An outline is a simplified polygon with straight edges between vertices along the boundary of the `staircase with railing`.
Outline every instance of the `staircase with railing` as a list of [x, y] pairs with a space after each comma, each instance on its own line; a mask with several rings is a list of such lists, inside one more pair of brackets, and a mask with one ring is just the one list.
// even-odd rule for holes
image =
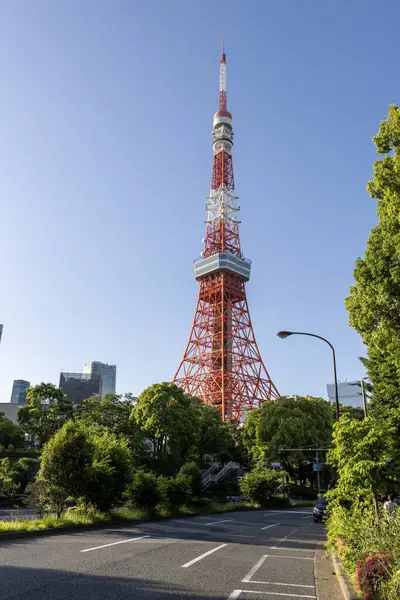
[[[202, 481], [203, 489], [205, 489], [211, 485], [221, 482], [225, 478], [234, 471], [240, 470], [240, 464], [233, 461], [230, 461], [224, 465], [217, 473], [213, 472], [214, 470], [207, 469], [203, 474]], [[215, 462], [213, 466], [218, 464]]]

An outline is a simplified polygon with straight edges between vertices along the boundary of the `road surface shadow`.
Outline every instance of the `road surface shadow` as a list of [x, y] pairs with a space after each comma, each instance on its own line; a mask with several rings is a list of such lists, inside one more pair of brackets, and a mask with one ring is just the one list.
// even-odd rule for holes
[[172, 600], [184, 600], [188, 598], [199, 600], [226, 600], [226, 595], [207, 594], [201, 591], [197, 592], [183, 587], [179, 589], [173, 585], [155, 580], [147, 580], [135, 578], [123, 578], [83, 574], [48, 569], [26, 568], [4, 566], [0, 568], [0, 600], [64, 600], [159, 600], [163, 599]]

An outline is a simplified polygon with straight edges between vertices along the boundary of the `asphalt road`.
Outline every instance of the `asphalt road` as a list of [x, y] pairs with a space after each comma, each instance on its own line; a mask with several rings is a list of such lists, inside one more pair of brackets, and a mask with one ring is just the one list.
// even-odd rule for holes
[[313, 523], [310, 509], [294, 511], [255, 511], [226, 513], [219, 515], [145, 523], [137, 526], [113, 527], [86, 532], [4, 541], [0, 542], [0, 600], [168, 600], [205, 599], [224, 600], [287, 600], [316, 598], [314, 575], [314, 552], [324, 538], [323, 525]]

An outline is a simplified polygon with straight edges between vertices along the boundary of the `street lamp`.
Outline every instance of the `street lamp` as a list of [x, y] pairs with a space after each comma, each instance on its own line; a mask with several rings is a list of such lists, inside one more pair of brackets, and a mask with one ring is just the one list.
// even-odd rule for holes
[[61, 426], [61, 419], [68, 416], [73, 415], [80, 411], [85, 410], [88, 408], [84, 406], [80, 406], [80, 407], [75, 408], [72, 410], [62, 414], [63, 415], [59, 415], [58, 420], [58, 428], [62, 427]]
[[333, 358], [334, 380], [335, 393], [336, 415], [338, 421], [340, 416], [339, 408], [339, 404], [338, 385], [337, 380], [336, 359], [335, 350], [332, 344], [328, 340], [321, 336], [315, 334], [303, 332], [284, 331], [280, 331], [276, 334], [279, 338], [284, 339], [292, 335], [303, 335], [312, 337], [317, 338], [323, 341], [329, 345], [332, 351]]

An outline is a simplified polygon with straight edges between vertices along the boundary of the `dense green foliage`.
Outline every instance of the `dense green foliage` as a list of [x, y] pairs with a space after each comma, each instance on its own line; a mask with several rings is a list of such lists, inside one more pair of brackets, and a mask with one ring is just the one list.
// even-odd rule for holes
[[327, 457], [329, 462], [336, 468], [338, 476], [335, 488], [327, 494], [331, 502], [340, 504], [347, 503], [350, 499], [352, 504], [358, 507], [370, 505], [376, 495], [380, 493], [391, 493], [399, 483], [400, 472], [396, 448], [396, 430], [387, 426], [385, 421], [372, 415], [362, 421], [352, 419], [347, 415], [343, 415], [334, 428], [333, 439], [333, 447]]
[[102, 426], [115, 433], [124, 435], [128, 437], [132, 434], [132, 430], [130, 417], [134, 403], [132, 395], [127, 395], [123, 397], [110, 393], [102, 397], [98, 395], [94, 395], [88, 398], [83, 401], [79, 411], [75, 412], [78, 419], [90, 424], [95, 423]]
[[183, 465], [178, 472], [177, 477], [184, 477], [188, 478], [189, 483], [191, 491], [191, 495], [194, 497], [200, 497], [202, 494], [202, 473], [198, 465], [194, 462], [190, 462]]
[[379, 524], [376, 521], [375, 512], [372, 506], [363, 509], [353, 505], [349, 508], [336, 506], [331, 512], [328, 524], [328, 542], [327, 549], [340, 558], [346, 571], [350, 576], [357, 590], [368, 600], [393, 600], [400, 597], [400, 509], [391, 517], [380, 510]]
[[23, 437], [22, 435], [22, 431], [7, 418], [4, 413], [0, 412], [0, 447], [7, 448], [11, 445], [11, 446], [16, 447], [21, 445]]
[[337, 473], [336, 486], [327, 493], [330, 517], [328, 523], [328, 549], [340, 557], [345, 568], [360, 592], [370, 600], [391, 600], [398, 596], [399, 584], [397, 576], [400, 566], [400, 508], [398, 516], [385, 514], [378, 500], [381, 495], [398, 492], [400, 479], [397, 432], [396, 428], [390, 426], [390, 422], [375, 410], [373, 414], [361, 421], [344, 414], [334, 427], [333, 447], [328, 456]]
[[189, 504], [192, 499], [191, 480], [189, 476], [180, 474], [175, 477], [159, 477], [159, 487], [162, 499], [169, 508], [173, 509], [183, 505]]
[[131, 421], [139, 428], [141, 433], [146, 439], [151, 448], [151, 458], [148, 463], [149, 468], [159, 473], [173, 474], [186, 462], [193, 459], [200, 463], [206, 454], [210, 454], [216, 458], [227, 458], [233, 454], [235, 445], [231, 433], [230, 425], [221, 421], [219, 411], [202, 403], [196, 398], [190, 396], [172, 383], [165, 382], [150, 386], [139, 395], [136, 406], [131, 412]]
[[258, 468], [246, 475], [242, 480], [240, 484], [241, 493], [245, 500], [258, 504], [262, 506], [267, 506], [268, 502], [272, 496], [276, 494], [282, 485], [282, 481], [286, 474], [286, 473]]
[[360, 420], [360, 415], [347, 413], [334, 427], [333, 447], [328, 456], [336, 471], [337, 478], [336, 485], [327, 495], [329, 501], [328, 548], [340, 557], [346, 570], [356, 584], [359, 592], [368, 600], [392, 600], [400, 596], [400, 510], [390, 515], [382, 511], [381, 497], [400, 492], [400, 317], [399, 309], [400, 283], [400, 108], [392, 104], [389, 108], [388, 118], [380, 124], [379, 132], [373, 139], [380, 158], [374, 162], [373, 179], [366, 186], [371, 196], [377, 200], [378, 223], [371, 232], [364, 257], [357, 260], [354, 273], [355, 285], [350, 288], [350, 295], [346, 300], [350, 323], [361, 336], [367, 348], [367, 357], [361, 359], [368, 371], [368, 387], [372, 397], [372, 410], [367, 418]]
[[159, 483], [157, 478], [154, 474], [141, 471], [137, 471], [133, 475], [131, 482], [128, 485], [124, 495], [129, 507], [136, 508], [147, 509], [152, 512], [162, 499], [159, 487]]
[[12, 504], [15, 500], [17, 495], [21, 490], [26, 481], [26, 474], [32, 473], [31, 477], [35, 471], [33, 467], [33, 463], [32, 459], [26, 458], [21, 458], [18, 460], [12, 460], [9, 458], [0, 459], [0, 503], [5, 502]]
[[332, 409], [330, 403], [321, 399], [321, 398], [305, 397], [283, 397], [275, 401], [267, 402], [259, 409], [252, 412], [246, 420], [243, 431], [243, 444], [253, 465], [261, 464], [276, 460], [283, 462], [286, 470], [297, 478], [301, 479], [307, 476], [312, 482], [314, 477], [311, 468], [309, 473], [303, 473], [301, 464], [304, 459], [315, 457], [315, 452], [280, 450], [284, 448], [306, 448], [325, 447], [330, 443], [332, 432]]
[[364, 257], [357, 260], [354, 273], [356, 283], [350, 290], [350, 296], [345, 300], [351, 324], [361, 336], [368, 349], [368, 357], [363, 359], [368, 371], [369, 378], [373, 386], [372, 399], [374, 404], [383, 408], [400, 406], [400, 313], [399, 309], [400, 285], [400, 106], [390, 105], [387, 120], [381, 122], [379, 132], [373, 139], [381, 158], [374, 162], [373, 180], [368, 183], [367, 188], [372, 198], [377, 199], [378, 205], [377, 209], [379, 221], [371, 232]]
[[86, 505], [90, 503], [102, 509], [107, 509], [121, 501], [122, 495], [129, 480], [131, 467], [129, 451], [125, 441], [119, 438], [113, 433], [97, 425], [88, 426], [70, 421], [65, 424], [50, 440], [44, 447], [39, 477], [64, 490], [68, 495], [82, 501]]
[[27, 405], [21, 407], [18, 411], [18, 421], [23, 431], [31, 436], [40, 446], [44, 445], [57, 430], [67, 417], [73, 410], [73, 404], [62, 391], [52, 384], [48, 383], [43, 383], [34, 387], [28, 388], [26, 395]]

